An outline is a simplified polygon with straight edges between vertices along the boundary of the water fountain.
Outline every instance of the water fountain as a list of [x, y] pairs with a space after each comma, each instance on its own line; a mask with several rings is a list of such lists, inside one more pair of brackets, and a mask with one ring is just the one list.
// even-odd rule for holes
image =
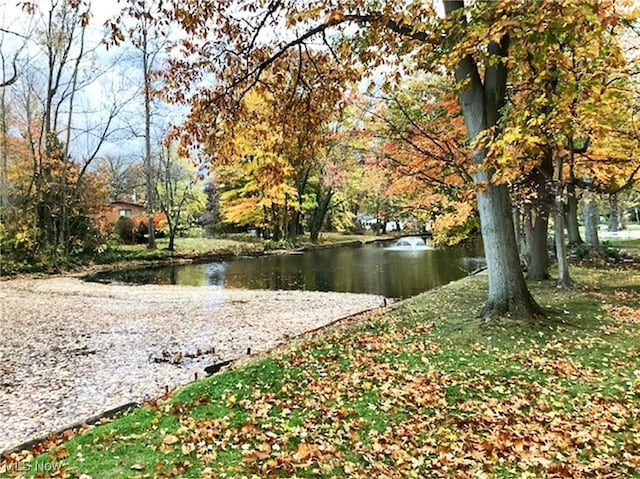
[[396, 251], [422, 251], [431, 250], [432, 248], [428, 246], [423, 238], [416, 236], [410, 236], [401, 238], [394, 242], [392, 246], [386, 248], [387, 250]]

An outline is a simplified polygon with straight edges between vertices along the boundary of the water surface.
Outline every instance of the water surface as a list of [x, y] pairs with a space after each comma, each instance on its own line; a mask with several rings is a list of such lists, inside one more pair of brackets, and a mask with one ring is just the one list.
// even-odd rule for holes
[[222, 262], [167, 266], [103, 273], [87, 279], [93, 280], [148, 284], [169, 284], [199, 286], [215, 285], [226, 288], [329, 291], [378, 294], [391, 298], [406, 298], [463, 277], [478, 267], [478, 258], [483, 256], [482, 245], [478, 241], [464, 246], [436, 249], [430, 247], [410, 248], [394, 248], [391, 243], [378, 243], [355, 247], [343, 247], [285, 255], [270, 255], [252, 258], [240, 258]]

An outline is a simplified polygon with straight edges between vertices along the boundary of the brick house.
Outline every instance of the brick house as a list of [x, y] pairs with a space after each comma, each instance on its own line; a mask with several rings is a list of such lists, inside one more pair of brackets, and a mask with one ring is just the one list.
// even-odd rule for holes
[[121, 216], [129, 217], [136, 223], [145, 218], [145, 207], [135, 203], [120, 201], [114, 201], [108, 205], [104, 212], [104, 216], [108, 224], [115, 225]]

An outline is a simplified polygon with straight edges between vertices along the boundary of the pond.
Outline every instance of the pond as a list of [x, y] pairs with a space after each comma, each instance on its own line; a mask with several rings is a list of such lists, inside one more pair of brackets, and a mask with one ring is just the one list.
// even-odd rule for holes
[[274, 255], [234, 259], [222, 262], [154, 267], [121, 271], [104, 272], [84, 279], [92, 281], [144, 284], [169, 284], [199, 286], [215, 285], [226, 288], [329, 291], [376, 294], [392, 298], [406, 298], [461, 278], [483, 265], [483, 249], [480, 240], [462, 246], [433, 249], [429, 244], [396, 246], [391, 243], [374, 243], [356, 247], [340, 247], [294, 254]]

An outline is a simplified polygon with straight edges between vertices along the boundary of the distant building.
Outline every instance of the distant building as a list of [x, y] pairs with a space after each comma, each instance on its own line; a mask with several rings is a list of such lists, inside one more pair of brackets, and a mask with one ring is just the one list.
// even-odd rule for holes
[[145, 217], [145, 206], [134, 203], [121, 201], [114, 201], [108, 205], [104, 213], [104, 217], [109, 224], [115, 225], [120, 217], [128, 217], [135, 221]]
[[372, 229], [372, 226], [377, 224], [377, 219], [372, 215], [364, 213], [357, 213], [356, 220], [363, 229], [368, 230]]

